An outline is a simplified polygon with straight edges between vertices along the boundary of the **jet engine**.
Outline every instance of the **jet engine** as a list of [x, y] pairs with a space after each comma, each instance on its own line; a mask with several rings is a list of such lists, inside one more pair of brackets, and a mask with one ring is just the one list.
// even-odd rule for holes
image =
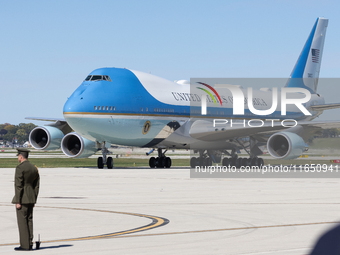
[[64, 136], [63, 132], [57, 128], [56, 127], [46, 126], [40, 126], [42, 127], [37, 127], [32, 130], [29, 135], [29, 141], [32, 146], [36, 149], [41, 150], [52, 150], [59, 149], [61, 145], [61, 141]]
[[90, 156], [96, 153], [98, 150], [96, 143], [85, 138], [74, 132], [66, 134], [61, 142], [61, 148], [64, 154], [69, 157], [76, 158], [85, 158]]
[[291, 159], [296, 158], [302, 155], [303, 153], [304, 152], [308, 150], [308, 146], [300, 136], [294, 133], [288, 132], [281, 132], [273, 134], [268, 140], [267, 143], [267, 148], [271, 156], [278, 159]]

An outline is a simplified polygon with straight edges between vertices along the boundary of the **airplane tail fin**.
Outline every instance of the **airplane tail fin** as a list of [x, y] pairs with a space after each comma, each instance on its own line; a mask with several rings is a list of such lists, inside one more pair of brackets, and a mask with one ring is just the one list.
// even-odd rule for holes
[[306, 42], [291, 74], [290, 78], [287, 83], [285, 87], [299, 87], [304, 88], [308, 90], [312, 93], [316, 93], [318, 83], [319, 75], [324, 44], [327, 26], [328, 26], [328, 19], [323, 18], [319, 17], [316, 21]]

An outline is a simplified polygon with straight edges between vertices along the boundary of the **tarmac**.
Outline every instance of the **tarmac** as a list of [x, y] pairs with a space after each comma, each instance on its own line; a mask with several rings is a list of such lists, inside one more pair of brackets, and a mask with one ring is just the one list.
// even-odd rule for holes
[[[218, 179], [198, 179], [190, 178], [190, 168], [157, 169], [141, 168], [109, 169], [83, 168], [40, 168], [41, 188], [38, 202], [34, 210], [34, 241], [40, 234], [41, 246], [40, 250], [33, 250], [34, 254], [149, 254], [196, 254], [224, 254], [272, 254], [283, 255], [308, 254], [316, 239], [326, 230], [336, 225], [340, 218], [340, 179], [301, 179], [297, 178], [275, 179], [228, 178]], [[0, 238], [0, 254], [14, 254], [19, 240], [14, 206], [10, 203], [14, 193], [13, 181], [14, 177], [14, 168], [0, 168], [0, 215], [1, 219]]]

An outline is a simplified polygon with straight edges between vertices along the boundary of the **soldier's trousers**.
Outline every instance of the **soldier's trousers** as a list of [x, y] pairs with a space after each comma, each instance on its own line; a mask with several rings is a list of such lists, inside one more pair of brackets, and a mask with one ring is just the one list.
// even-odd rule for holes
[[18, 226], [20, 239], [20, 246], [24, 249], [29, 249], [32, 244], [33, 246], [33, 210], [34, 204], [22, 204], [21, 209], [16, 209]]

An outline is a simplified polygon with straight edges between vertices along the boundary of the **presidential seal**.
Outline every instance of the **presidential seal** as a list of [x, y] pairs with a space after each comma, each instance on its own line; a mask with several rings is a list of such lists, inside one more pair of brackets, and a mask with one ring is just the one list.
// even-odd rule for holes
[[146, 121], [143, 127], [143, 130], [142, 131], [144, 135], [148, 133], [151, 127], [151, 122], [150, 121]]

